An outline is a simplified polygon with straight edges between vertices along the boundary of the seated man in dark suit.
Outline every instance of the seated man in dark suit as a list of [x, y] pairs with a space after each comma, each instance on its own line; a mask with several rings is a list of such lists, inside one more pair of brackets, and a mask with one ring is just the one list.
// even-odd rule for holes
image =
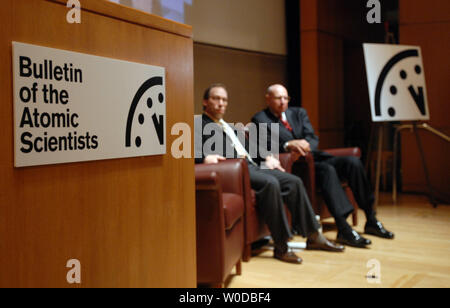
[[374, 196], [361, 161], [354, 157], [336, 157], [318, 150], [319, 141], [310, 122], [305, 109], [296, 107], [288, 108], [289, 98], [286, 88], [281, 85], [273, 85], [267, 89], [266, 98], [268, 108], [256, 114], [251, 121], [257, 124], [263, 123], [279, 123], [279, 142], [280, 152], [294, 152], [303, 156], [312, 151], [315, 162], [316, 181], [321, 190], [328, 209], [335, 219], [338, 230], [337, 242], [356, 247], [365, 247], [372, 242], [364, 238], [351, 228], [346, 219], [353, 211], [353, 207], [347, 197], [341, 185], [340, 178], [346, 179], [360, 208], [364, 210], [367, 220], [365, 227], [365, 233], [385, 238], [392, 239], [394, 234], [386, 230], [377, 219], [373, 208]]
[[[258, 210], [268, 226], [275, 244], [274, 257], [283, 261], [300, 264], [303, 260], [293, 253], [289, 251], [287, 242], [292, 236], [284, 208], [284, 203], [286, 203], [292, 215], [293, 227], [297, 232], [307, 238], [307, 248], [331, 251], [343, 251], [344, 247], [328, 241], [319, 230], [319, 226], [302, 182], [298, 177], [285, 173], [278, 160], [271, 155], [265, 159], [266, 169], [261, 169], [257, 164], [258, 159], [250, 157], [248, 150], [240, 141], [232, 127], [223, 120], [228, 103], [228, 95], [224, 85], [214, 84], [205, 91], [203, 103], [204, 111], [202, 118], [202, 125], [201, 136], [197, 136], [197, 127], [196, 131], [196, 153], [201, 152], [201, 158], [196, 158], [196, 163], [214, 164], [226, 159], [226, 153], [230, 154], [227, 158], [244, 158], [248, 163], [251, 186], [255, 191], [258, 205]], [[219, 144], [214, 144], [217, 139]], [[209, 145], [212, 149], [207, 149]]]

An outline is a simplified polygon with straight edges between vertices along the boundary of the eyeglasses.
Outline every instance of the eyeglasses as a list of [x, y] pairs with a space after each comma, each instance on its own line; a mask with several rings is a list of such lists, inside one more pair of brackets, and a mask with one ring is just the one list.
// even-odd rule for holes
[[210, 96], [210, 99], [215, 102], [218, 102], [223, 101], [224, 103], [228, 103], [228, 99], [224, 97], [218, 96]]
[[273, 96], [273, 99], [276, 100], [284, 100], [288, 102], [290, 102], [291, 98], [292, 97], [286, 96]]

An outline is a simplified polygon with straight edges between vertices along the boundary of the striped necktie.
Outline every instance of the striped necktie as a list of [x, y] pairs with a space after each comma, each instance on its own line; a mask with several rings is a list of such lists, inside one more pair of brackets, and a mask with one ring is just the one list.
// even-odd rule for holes
[[282, 113], [282, 114], [279, 119], [280, 119], [281, 123], [285, 126], [285, 128], [291, 132], [293, 131], [293, 130], [288, 121], [287, 120], [285, 113]]

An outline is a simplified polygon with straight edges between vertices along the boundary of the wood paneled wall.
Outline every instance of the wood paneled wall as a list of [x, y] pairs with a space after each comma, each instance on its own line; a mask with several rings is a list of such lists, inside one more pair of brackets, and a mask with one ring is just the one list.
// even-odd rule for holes
[[[450, 110], [450, 93], [449, 89], [450, 79], [450, 60], [449, 56], [450, 48], [450, 2], [446, 0], [433, 0], [429, 1], [413, 0], [400, 0], [399, 4], [400, 12], [400, 44], [421, 46], [426, 79], [430, 114], [430, 125], [450, 136], [450, 122], [449, 118]], [[429, 171], [432, 184], [439, 198], [449, 202], [450, 198], [450, 144], [429, 132], [421, 131], [420, 135], [425, 153], [426, 161]], [[427, 192], [427, 187], [416, 142], [413, 134], [404, 131], [402, 135], [402, 159], [403, 191], [412, 191]]]
[[340, 147], [344, 145], [345, 129], [345, 109], [344, 76], [345, 72], [344, 61], [345, 41], [362, 41], [364, 36], [367, 32], [367, 26], [363, 23], [365, 16], [364, 7], [360, 1], [314, 0], [301, 0], [300, 13], [301, 28], [302, 106], [307, 109], [310, 118], [320, 138], [320, 148]]
[[286, 57], [278, 55], [259, 53], [209, 45], [195, 42], [194, 46], [195, 114], [202, 114], [202, 100], [205, 89], [213, 83], [222, 83], [226, 85], [229, 93], [229, 103], [225, 120], [232, 123], [249, 123], [253, 115], [257, 112], [267, 107], [265, 100], [265, 93], [267, 88], [271, 85], [277, 83], [286, 84]]
[[[0, 287], [68, 287], [66, 262], [70, 259], [78, 259], [81, 263], [81, 287], [196, 287], [195, 203], [194, 166], [193, 159], [176, 160], [170, 154], [171, 145], [176, 136], [170, 136], [170, 129], [176, 122], [186, 122], [193, 126], [193, 46], [191, 28], [111, 3], [97, 0], [82, 0], [82, 24], [67, 24], [66, 19], [66, 1], [32, 0], [3, 0], [0, 12], [0, 94], [0, 142], [1, 146], [0, 161]], [[15, 169], [13, 163], [12, 41], [16, 41], [159, 66], [166, 67], [168, 155]]]

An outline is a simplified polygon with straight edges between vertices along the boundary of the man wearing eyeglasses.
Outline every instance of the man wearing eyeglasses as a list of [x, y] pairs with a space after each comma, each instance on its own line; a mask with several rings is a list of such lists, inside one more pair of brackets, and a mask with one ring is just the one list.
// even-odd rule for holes
[[[351, 189], [360, 208], [364, 210], [367, 220], [365, 227], [365, 233], [384, 238], [392, 239], [394, 234], [386, 230], [377, 219], [373, 208], [374, 198], [368, 179], [361, 161], [355, 157], [335, 157], [327, 153], [318, 150], [319, 140], [311, 124], [305, 109], [296, 107], [288, 108], [290, 98], [285, 87], [281, 85], [272, 85], [267, 89], [266, 98], [268, 108], [256, 114], [251, 120], [258, 125], [262, 123], [279, 123], [279, 138], [280, 152], [294, 152], [303, 157], [312, 151], [315, 163], [316, 183], [321, 190], [326, 204], [330, 212], [335, 219], [338, 230], [337, 242], [350, 246], [363, 248], [371, 244], [370, 240], [366, 239], [351, 228], [346, 219], [354, 210], [341, 185], [340, 179], [343, 178], [347, 180]], [[268, 139], [272, 135], [268, 133]]]
[[[307, 238], [307, 249], [314, 249], [339, 252], [344, 251], [344, 246], [333, 243], [327, 240], [319, 230], [320, 226], [317, 221], [301, 179], [293, 175], [285, 173], [278, 160], [272, 156], [265, 157], [265, 164], [268, 169], [263, 169], [258, 166], [257, 159], [250, 156], [246, 147], [241, 142], [235, 133], [234, 128], [223, 120], [228, 104], [228, 92], [223, 84], [212, 84], [204, 93], [201, 137], [196, 135], [196, 151], [201, 147], [201, 158], [196, 158], [196, 163], [216, 164], [225, 159], [226, 148], [233, 150], [233, 158], [242, 158], [247, 161], [251, 186], [255, 191], [260, 216], [263, 217], [270, 231], [275, 244], [274, 257], [285, 262], [300, 264], [303, 260], [288, 249], [287, 241], [292, 237], [291, 231], [284, 210], [284, 202], [291, 211], [293, 228], [300, 234]], [[219, 154], [215, 153], [217, 149], [208, 150], [206, 145], [214, 143], [217, 134], [221, 134], [223, 138], [218, 138], [226, 143]]]

